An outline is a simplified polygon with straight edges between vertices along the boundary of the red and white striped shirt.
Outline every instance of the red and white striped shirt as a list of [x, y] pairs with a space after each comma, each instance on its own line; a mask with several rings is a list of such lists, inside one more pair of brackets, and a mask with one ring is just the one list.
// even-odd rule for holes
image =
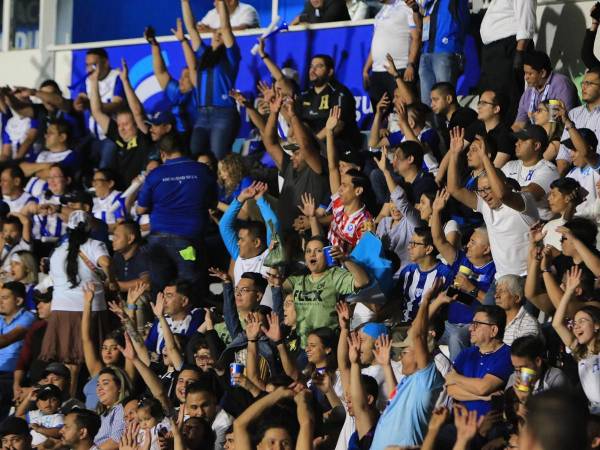
[[332, 209], [333, 219], [331, 223], [328, 238], [333, 246], [338, 246], [347, 254], [352, 251], [362, 236], [363, 231], [363, 227], [366, 222], [372, 221], [372, 215], [367, 211], [365, 205], [360, 209], [349, 216], [345, 213], [343, 203], [338, 193], [335, 193], [332, 197], [332, 201], [330, 207]]

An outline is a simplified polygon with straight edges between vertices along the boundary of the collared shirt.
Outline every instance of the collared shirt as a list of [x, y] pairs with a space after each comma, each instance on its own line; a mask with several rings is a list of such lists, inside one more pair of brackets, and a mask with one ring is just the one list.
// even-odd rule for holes
[[120, 191], [114, 190], [104, 198], [94, 197], [92, 213], [96, 218], [108, 224], [115, 224], [117, 220], [126, 216], [125, 198]]
[[36, 198], [30, 195], [24, 191], [20, 196], [15, 199], [12, 199], [8, 196], [3, 196], [3, 200], [9, 207], [11, 212], [20, 212], [26, 205], [26, 204], [31, 202], [36, 203], [38, 202]]
[[194, 239], [200, 239], [208, 219], [208, 209], [216, 205], [217, 186], [216, 179], [207, 166], [185, 157], [181, 157], [168, 160], [163, 164], [149, 173], [138, 195], [138, 202], [140, 207], [149, 208], [153, 233], [166, 233]]
[[[18, 328], [29, 328], [35, 320], [35, 316], [31, 312], [21, 308], [15, 315], [9, 323], [6, 322], [6, 318], [4, 316], [0, 316], [0, 335], [5, 335]], [[0, 372], [11, 372], [15, 370], [17, 361], [23, 344], [23, 339], [20, 339], [5, 347], [0, 349]]]
[[101, 425], [99, 430], [94, 439], [94, 445], [97, 447], [110, 439], [117, 443], [119, 443], [126, 426], [125, 421], [123, 405], [117, 404], [107, 411], [105, 414], [101, 415]]
[[[590, 110], [586, 104], [573, 109], [568, 113], [571, 120], [576, 128], [587, 128], [593, 131], [598, 139], [600, 140], [600, 107], [596, 107]], [[572, 160], [572, 151], [570, 150], [562, 144], [561, 144], [556, 160], [562, 159], [571, 162]], [[561, 142], [564, 140], [569, 139], [569, 132], [565, 129], [561, 137]]]
[[503, 338], [505, 344], [510, 346], [517, 338], [529, 335], [537, 336], [540, 332], [540, 327], [539, 322], [522, 307], [521, 307], [516, 315], [506, 326]]
[[[184, 319], [176, 321], [167, 316], [166, 320], [173, 334], [183, 334], [189, 337], [194, 334], [204, 319], [204, 312], [202, 309], [196, 308], [186, 315]], [[158, 319], [156, 319], [153, 324], [146, 339], [145, 344], [148, 349], [153, 352], [159, 353], [164, 345], [164, 338], [162, 329], [159, 325]]]
[[165, 96], [171, 104], [171, 111], [175, 118], [176, 127], [178, 132], [184, 132], [191, 129], [197, 117], [197, 107], [196, 102], [197, 98], [194, 94], [193, 89], [185, 93], [180, 90], [178, 81], [171, 78], [167, 84], [164, 91]]
[[332, 197], [331, 207], [333, 215], [333, 219], [330, 225], [330, 229], [328, 234], [328, 238], [332, 245], [336, 246], [340, 246], [345, 253], [349, 253], [356, 245], [362, 236], [363, 231], [362, 228], [365, 223], [372, 220], [371, 214], [367, 211], [365, 206], [364, 206], [350, 215], [346, 214], [343, 203], [338, 193], [335, 193]]
[[[236, 9], [230, 12], [230, 18], [231, 27], [236, 27], [245, 26], [249, 28], [259, 28], [259, 18], [256, 9], [251, 5], [244, 3], [239, 3]], [[215, 29], [220, 28], [220, 20], [218, 12], [216, 8], [212, 8], [201, 20], [200, 23]]]
[[[235, 87], [235, 83], [237, 78], [241, 59], [241, 51], [236, 41], [230, 49], [226, 47], [220, 59], [214, 66], [202, 69], [198, 69], [196, 93], [199, 107], [213, 107], [236, 108], [235, 101], [229, 96], [229, 92]], [[201, 61], [204, 54], [210, 48], [202, 44], [196, 52], [197, 61]]]
[[552, 72], [544, 87], [540, 90], [532, 86], [527, 87], [523, 93], [520, 100], [516, 120], [518, 122], [527, 122], [531, 119], [529, 115], [537, 110], [538, 104], [544, 101], [554, 99], [562, 100], [568, 112], [579, 105], [577, 89], [569, 77], [559, 73]]
[[485, 14], [481, 23], [480, 32], [483, 44], [487, 45], [493, 42], [512, 36], [516, 36], [516, 40], [533, 39], [536, 23], [536, 4], [535, 0], [492, 0], [492, 1]]
[[149, 272], [148, 254], [145, 247], [139, 247], [132, 257], [126, 261], [121, 253], [117, 252], [113, 256], [113, 266], [115, 275], [118, 281], [129, 281], [137, 279], [143, 274]]

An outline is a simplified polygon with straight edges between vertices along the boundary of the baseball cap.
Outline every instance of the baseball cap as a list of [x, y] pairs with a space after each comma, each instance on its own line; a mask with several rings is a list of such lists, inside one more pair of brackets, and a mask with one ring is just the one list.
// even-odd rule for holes
[[374, 339], [378, 339], [382, 335], [388, 335], [388, 330], [385, 324], [381, 323], [375, 323], [371, 322], [364, 325], [360, 330], [360, 331]]
[[80, 189], [79, 191], [74, 191], [67, 194], [61, 196], [60, 200], [61, 204], [65, 205], [69, 203], [79, 203], [86, 204], [92, 206], [93, 204], [93, 196], [89, 193]]
[[62, 397], [62, 393], [60, 389], [56, 386], [52, 384], [44, 386], [37, 390], [37, 398], [42, 400], [46, 400], [50, 398], [54, 398], [61, 399]]
[[[598, 143], [598, 139], [595, 133], [591, 130], [587, 128], [578, 128], [577, 130], [584, 140], [588, 146], [595, 150], [597, 149]], [[572, 141], [570, 138], [560, 142], [566, 147], [570, 149], [575, 149]]]
[[544, 128], [538, 125], [531, 125], [517, 132], [513, 133], [514, 137], [520, 140], [524, 140], [533, 139], [533, 140], [541, 143], [542, 149], [546, 149], [549, 143], [548, 136]]
[[43, 375], [44, 377], [52, 373], [63, 377], [67, 379], [70, 378], [70, 372], [68, 368], [64, 364], [56, 362], [53, 362], [48, 364], [44, 370]]
[[12, 416], [5, 419], [0, 425], [0, 438], [10, 435], [29, 436], [30, 434], [29, 428], [27, 423], [24, 419]]
[[174, 121], [174, 117], [170, 111], [165, 110], [163, 111], [157, 111], [149, 115], [144, 122], [150, 125], [157, 125], [172, 124]]
[[[391, 345], [394, 348], [403, 349], [408, 347], [412, 347], [413, 343], [411, 336], [409, 335], [404, 339], [400, 341], [393, 341]], [[435, 347], [435, 342], [434, 337], [430, 334], [428, 334], [427, 342], [428, 352], [432, 352]]]

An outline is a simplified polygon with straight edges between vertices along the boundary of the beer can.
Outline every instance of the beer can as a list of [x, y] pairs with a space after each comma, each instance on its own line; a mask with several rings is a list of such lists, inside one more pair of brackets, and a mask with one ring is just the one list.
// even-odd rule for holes
[[235, 387], [236, 383], [234, 377], [236, 375], [238, 375], [243, 374], [245, 366], [243, 364], [235, 363], [235, 362], [230, 364], [230, 385]]

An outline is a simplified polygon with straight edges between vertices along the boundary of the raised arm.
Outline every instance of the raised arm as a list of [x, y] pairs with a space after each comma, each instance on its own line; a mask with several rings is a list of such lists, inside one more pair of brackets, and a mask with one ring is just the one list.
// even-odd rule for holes
[[284, 153], [279, 141], [279, 137], [277, 133], [277, 128], [278, 118], [283, 99], [280, 94], [277, 93], [273, 101], [270, 105], [270, 112], [264, 131], [260, 134], [267, 151], [274, 161], [280, 171], [283, 165]]
[[443, 284], [442, 278], [436, 278], [432, 287], [424, 294], [416, 316], [409, 332], [412, 338], [416, 362], [419, 369], [426, 368], [432, 358], [427, 346], [429, 314], [429, 308], [431, 300], [437, 296]]
[[315, 427], [315, 422], [314, 413], [310, 403], [311, 398], [312, 399], [310, 390], [304, 389], [295, 395], [294, 399], [297, 406], [297, 416], [300, 427], [296, 442], [296, 450], [313, 450], [313, 443]]
[[287, 114], [290, 118], [293, 132], [299, 146], [299, 152], [302, 154], [303, 158], [312, 171], [318, 174], [321, 174], [323, 170], [319, 149], [315, 147], [313, 143], [309, 137], [309, 133], [306, 128], [297, 115], [295, 109], [293, 99], [286, 99], [283, 106], [286, 110]]
[[383, 120], [385, 115], [389, 108], [390, 102], [387, 92], [384, 92], [381, 98], [377, 104], [370, 132], [368, 146], [375, 149], [380, 147], [381, 143], [379, 134], [383, 124]]
[[457, 255], [457, 250], [447, 239], [443, 230], [441, 218], [441, 214], [446, 205], [450, 195], [444, 188], [443, 190], [437, 192], [432, 207], [432, 214], [430, 224], [431, 231], [434, 245], [438, 251], [447, 262], [448, 265], [452, 265], [456, 261]]
[[337, 349], [337, 358], [338, 366], [344, 391], [350, 391], [351, 384], [350, 375], [349, 346], [348, 340], [349, 338], [350, 312], [348, 304], [343, 301], [336, 303], [336, 310], [340, 327], [340, 332]]
[[96, 68], [91, 73], [88, 78], [90, 81], [90, 94], [89, 99], [91, 112], [93, 117], [104, 133], [108, 132], [109, 125], [111, 120], [108, 114], [103, 111], [103, 107], [99, 93], [98, 78], [98, 69]]
[[267, 316], [268, 328], [262, 327], [261, 330], [273, 343], [276, 347], [279, 354], [280, 358], [285, 374], [294, 380], [298, 380], [300, 376], [300, 372], [297, 367], [294, 361], [290, 356], [282, 333], [278, 314], [272, 312], [271, 314]]
[[[408, 86], [405, 81], [412, 81], [414, 78], [414, 68], [417, 62], [412, 62], [412, 69], [407, 68], [405, 72], [405, 77], [403, 78], [399, 73], [396, 67], [393, 59], [391, 55], [387, 53], [386, 57], [387, 61], [386, 68], [389, 74], [393, 76], [400, 94], [400, 100], [406, 104], [411, 104], [415, 103], [417, 99], [413, 91]], [[417, 49], [417, 56], [414, 57], [418, 59], [418, 46]], [[413, 46], [411, 43], [411, 51], [413, 51]], [[409, 54], [409, 61], [411, 61]]]
[[184, 34], [183, 29], [182, 21], [179, 17], [176, 22], [176, 29], [171, 29], [171, 31], [179, 42], [181, 43], [184, 56], [187, 66], [190, 72], [190, 79], [195, 87], [197, 83], [197, 60], [194, 51], [190, 45]]
[[161, 48], [155, 36], [146, 28], [143, 35], [151, 47], [152, 62], [154, 74], [162, 90], [165, 90], [172, 77], [168, 71], [163, 57], [161, 52]]
[[315, 200], [313, 196], [309, 193], [305, 193], [301, 195], [302, 205], [298, 205], [299, 210], [301, 211], [303, 215], [307, 217], [309, 220], [311, 232], [311, 236], [317, 236], [322, 235], [322, 231], [321, 226], [316, 215], [316, 209]]
[[253, 102], [249, 101], [240, 91], [234, 89], [229, 94], [236, 102], [239, 106], [245, 108], [249, 118], [252, 123], [257, 129], [261, 135], [263, 134], [265, 129], [266, 123], [263, 117], [255, 107]]
[[397, 381], [391, 365], [391, 341], [387, 335], [380, 335], [375, 342], [375, 348], [373, 352], [374, 354], [375, 360], [382, 368], [384, 372], [385, 388], [387, 397], [389, 398], [397, 384]]
[[265, 383], [261, 380], [258, 367], [259, 367], [259, 360], [258, 343], [261, 327], [260, 319], [256, 313], [249, 313], [246, 319], [247, 350], [246, 369], [246, 375], [250, 382], [262, 390], [265, 390]]
[[341, 183], [341, 179], [337, 150], [335, 146], [335, 131], [339, 124], [341, 113], [341, 108], [336, 105], [330, 110], [330, 114], [325, 126], [326, 130], [326, 146], [329, 176], [330, 191], [333, 193], [337, 192]]
[[165, 301], [163, 292], [158, 292], [155, 304], [151, 304], [152, 311], [159, 321], [159, 325], [163, 333], [165, 344], [165, 348], [168, 356], [175, 370], [180, 370], [184, 363], [184, 360], [180, 350], [177, 346], [173, 333], [164, 315], [164, 305]]
[[571, 347], [575, 341], [575, 337], [574, 335], [565, 324], [567, 309], [569, 303], [573, 297], [577, 288], [581, 281], [581, 269], [577, 266], [573, 266], [567, 273], [566, 287], [565, 292], [557, 308], [552, 321], [552, 325], [566, 347], [572, 348]]
[[525, 207], [525, 202], [521, 194], [512, 190], [511, 188], [499, 174], [497, 169], [487, 153], [487, 146], [484, 139], [480, 136], [476, 136], [475, 141], [475, 148], [482, 162], [493, 193], [496, 197], [500, 198], [505, 205], [517, 211], [523, 211]]
[[191, 8], [189, 0], [181, 0], [181, 4], [183, 17], [184, 22], [192, 43], [192, 49], [195, 51], [199, 49], [201, 45], [201, 39], [196, 27], [195, 19]]
[[450, 130], [451, 141], [449, 150], [450, 158], [448, 164], [447, 189], [448, 191], [454, 198], [473, 210], [477, 208], [477, 195], [460, 185], [460, 177], [458, 168], [459, 162], [459, 156], [464, 147], [464, 129], [456, 127]]
[[121, 66], [120, 77], [122, 82], [128, 105], [134, 118], [136, 125], [141, 132], [145, 134], [149, 133], [149, 127], [146, 122], [146, 117], [144, 109], [131, 84], [129, 78], [129, 71], [127, 62], [123, 57], [121, 60]]
[[99, 373], [103, 366], [102, 362], [97, 353], [94, 342], [91, 336], [91, 318], [92, 306], [95, 290], [95, 285], [92, 283], [87, 283], [83, 288], [83, 309], [81, 321], [81, 334], [84, 357], [84, 361], [87, 369], [91, 377], [95, 376]]
[[220, 28], [222, 35], [224, 45], [228, 48], [232, 48], [235, 43], [235, 38], [232, 30], [228, 8], [224, 0], [217, 0], [215, 5], [219, 16], [220, 22]]
[[598, 278], [600, 275], [600, 259], [594, 251], [588, 247], [571, 232], [571, 230], [563, 226], [556, 229], [560, 234], [571, 241], [575, 249], [588, 269]]
[[374, 416], [369, 411], [367, 396], [366, 392], [362, 383], [362, 378], [361, 369], [359, 363], [358, 353], [354, 344], [357, 340], [360, 347], [359, 337], [353, 336], [352, 351], [352, 359], [350, 371], [350, 393], [356, 428], [359, 438], [361, 438], [367, 434], [375, 424]]
[[258, 45], [258, 53], [261, 59], [266, 66], [274, 80], [278, 81], [284, 78], [284, 76], [281, 70], [265, 51], [264, 38], [260, 37]]

